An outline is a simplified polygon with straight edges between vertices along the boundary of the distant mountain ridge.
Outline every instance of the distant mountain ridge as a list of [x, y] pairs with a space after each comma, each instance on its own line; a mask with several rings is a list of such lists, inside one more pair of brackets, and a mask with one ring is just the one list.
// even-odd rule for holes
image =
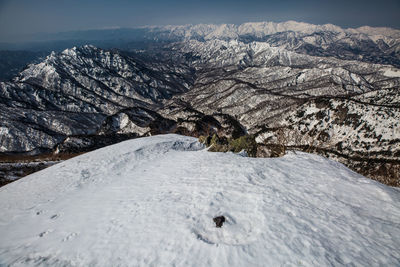
[[373, 27], [365, 26], [354, 29], [350, 28], [346, 29], [331, 24], [317, 25], [302, 22], [289, 21], [280, 23], [268, 22], [262, 22], [244, 23], [240, 25], [228, 24], [207, 24], [168, 26], [149, 26], [134, 28], [119, 28], [77, 31], [33, 35], [28, 43], [0, 44], [0, 50], [31, 50], [35, 51], [54, 50], [60, 51], [73, 46], [81, 46], [87, 44], [92, 44], [98, 47], [107, 49], [112, 48], [118, 48], [124, 50], [130, 50], [147, 49], [155, 43], [163, 43], [180, 42], [192, 40], [204, 41], [213, 40], [236, 40], [247, 43], [255, 41], [265, 42], [273, 46], [303, 54], [328, 57], [332, 56], [343, 59], [382, 64], [389, 64], [400, 68], [400, 30], [386, 27]]
[[146, 38], [151, 38], [158, 34], [167, 39], [179, 38], [194, 39], [202, 36], [205, 40], [219, 38], [235, 39], [245, 35], [252, 35], [257, 38], [277, 33], [289, 31], [310, 34], [317, 32], [324, 32], [328, 31], [332, 32], [352, 34], [363, 34], [371, 37], [378, 36], [389, 38], [400, 38], [400, 30], [387, 27], [376, 27], [364, 26], [357, 28], [344, 28], [331, 24], [316, 25], [308, 23], [291, 21], [277, 23], [273, 22], [249, 22], [238, 25], [232, 24], [195, 24], [177, 25], [155, 26], [146, 26], [131, 28], [118, 27], [107, 29], [97, 29], [51, 33], [45, 33], [37, 34], [35, 38], [42, 40], [55, 40], [78, 39], [95, 40], [100, 38], [96, 34], [106, 34], [102, 39], [119, 38], [123, 39]]

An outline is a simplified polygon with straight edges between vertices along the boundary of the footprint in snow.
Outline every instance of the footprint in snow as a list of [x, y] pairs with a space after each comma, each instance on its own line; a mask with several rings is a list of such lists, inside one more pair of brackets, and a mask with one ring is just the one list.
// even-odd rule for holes
[[72, 233], [70, 234], [64, 238], [63, 237], [62, 242], [65, 242], [70, 240], [78, 235], [78, 233]]
[[39, 215], [43, 213], [43, 210], [40, 210], [36, 212], [36, 215]]
[[39, 237], [43, 237], [52, 232], [54, 231], [51, 229], [48, 230], [43, 232], [42, 231], [39, 235]]
[[84, 179], [88, 179], [90, 176], [90, 171], [87, 169], [85, 169], [81, 171], [81, 177]]
[[55, 219], [56, 219], [61, 215], [57, 214], [55, 214], [51, 216], [50, 219], [54, 220]]

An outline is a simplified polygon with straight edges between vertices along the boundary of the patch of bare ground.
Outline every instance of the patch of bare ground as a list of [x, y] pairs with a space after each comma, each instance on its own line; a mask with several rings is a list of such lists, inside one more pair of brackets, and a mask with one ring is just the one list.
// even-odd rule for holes
[[84, 153], [71, 153], [53, 154], [47, 153], [49, 154], [29, 155], [20, 155], [16, 154], [0, 155], [0, 187], [17, 180], [21, 178], [66, 160]]

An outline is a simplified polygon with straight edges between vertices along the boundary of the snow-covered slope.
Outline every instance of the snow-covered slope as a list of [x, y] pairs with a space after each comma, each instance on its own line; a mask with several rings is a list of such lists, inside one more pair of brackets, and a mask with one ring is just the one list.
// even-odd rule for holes
[[[354, 173], [342, 165], [315, 155], [298, 153], [272, 159], [248, 158], [230, 153], [209, 153], [193, 138], [174, 135], [161, 135], [128, 141], [88, 153], [56, 165], [0, 188], [0, 265], [71, 266], [310, 266], [346, 265], [354, 266], [395, 266], [400, 264], [400, 192]], [[222, 228], [216, 228], [212, 218], [220, 215], [226, 216], [226, 221]]]

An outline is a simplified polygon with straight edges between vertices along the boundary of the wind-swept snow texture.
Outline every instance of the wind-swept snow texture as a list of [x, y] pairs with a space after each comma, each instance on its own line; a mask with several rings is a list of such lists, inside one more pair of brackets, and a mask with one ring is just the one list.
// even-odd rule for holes
[[[400, 191], [373, 181], [351, 171], [339, 163], [311, 154], [295, 153], [279, 158], [247, 158], [236, 154], [207, 152], [194, 138], [175, 135], [162, 135], [128, 141], [91, 152], [61, 163], [0, 188], [0, 266], [38, 265], [49, 266], [329, 266], [400, 266]], [[222, 228], [216, 228], [212, 218], [217, 216], [223, 216], [227, 219]]]

